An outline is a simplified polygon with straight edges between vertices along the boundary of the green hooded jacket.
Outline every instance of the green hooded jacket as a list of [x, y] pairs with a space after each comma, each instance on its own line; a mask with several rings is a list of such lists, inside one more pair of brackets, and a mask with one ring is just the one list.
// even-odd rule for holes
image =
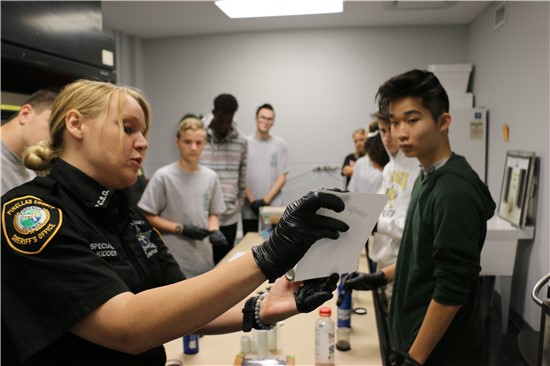
[[408, 209], [406, 221], [397, 262], [389, 321], [390, 337], [392, 344], [401, 355], [406, 355], [418, 333], [431, 300], [446, 305], [462, 306], [428, 359], [427, 364], [438, 365], [461, 365], [467, 362], [472, 366], [482, 362], [482, 331], [481, 327], [479, 275], [480, 271], [480, 255], [486, 236], [487, 220], [492, 217], [496, 206], [487, 187], [463, 157], [453, 153], [444, 165], [425, 176], [421, 173], [415, 183]]

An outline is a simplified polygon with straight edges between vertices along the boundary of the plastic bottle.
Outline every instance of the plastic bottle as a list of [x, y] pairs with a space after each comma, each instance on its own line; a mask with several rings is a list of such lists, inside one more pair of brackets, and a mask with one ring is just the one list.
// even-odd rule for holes
[[339, 298], [343, 299], [337, 310], [337, 332], [336, 349], [340, 351], [347, 351], [351, 349], [350, 341], [351, 325], [352, 301], [352, 296], [351, 290], [347, 291], [343, 291], [342, 283], [338, 286]]
[[335, 364], [334, 355], [335, 357], [335, 324], [331, 317], [331, 308], [324, 306], [319, 309], [319, 317], [315, 324], [315, 366], [331, 366]]
[[272, 226], [269, 214], [263, 214], [262, 221], [262, 225], [261, 232], [263, 239], [267, 239], [271, 233], [272, 229]]
[[351, 290], [345, 291], [344, 292], [342, 283], [339, 283], [338, 290], [339, 298], [343, 296], [343, 300], [338, 307], [337, 314], [337, 323], [338, 327], [344, 327], [351, 328], [352, 301], [352, 294]]
[[199, 336], [195, 334], [190, 334], [183, 337], [183, 340], [184, 354], [189, 354], [189, 355], [198, 353], [199, 351]]

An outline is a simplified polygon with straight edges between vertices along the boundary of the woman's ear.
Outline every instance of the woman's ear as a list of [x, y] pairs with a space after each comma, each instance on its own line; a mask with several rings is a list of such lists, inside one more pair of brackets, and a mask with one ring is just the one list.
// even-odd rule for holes
[[445, 112], [439, 118], [439, 128], [440, 132], [443, 132], [448, 131], [452, 120], [451, 116], [449, 113]]
[[70, 135], [77, 139], [83, 139], [83, 117], [79, 111], [73, 109], [68, 111], [65, 117], [66, 130], [68, 131]]

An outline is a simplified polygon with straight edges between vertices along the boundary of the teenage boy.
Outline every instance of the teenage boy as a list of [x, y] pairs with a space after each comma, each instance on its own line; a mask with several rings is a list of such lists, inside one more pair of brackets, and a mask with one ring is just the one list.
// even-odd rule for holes
[[231, 246], [214, 248], [214, 263], [218, 263], [231, 249], [236, 239], [238, 222], [245, 197], [247, 156], [247, 142], [245, 136], [238, 131], [234, 117], [238, 107], [238, 102], [233, 95], [224, 93], [217, 96], [214, 100], [214, 108], [210, 114], [201, 119], [207, 128], [207, 142], [200, 160], [201, 164], [210, 168], [218, 174], [222, 188], [226, 209], [220, 217], [220, 229]]
[[275, 122], [275, 113], [271, 104], [264, 104], [257, 108], [255, 120], [256, 124], [256, 133], [247, 136], [248, 148], [246, 180], [246, 197], [242, 212], [243, 235], [249, 232], [258, 232], [259, 227], [259, 208], [265, 206], [283, 206], [283, 201], [281, 193], [289, 170], [288, 163], [287, 143], [278, 136], [269, 133]]
[[180, 154], [179, 160], [161, 168], [153, 174], [138, 204], [139, 208], [143, 210], [149, 222], [157, 229], [165, 233], [166, 244], [187, 278], [195, 277], [213, 268], [213, 247], [228, 247], [229, 245], [219, 229], [219, 222], [218, 215], [224, 212], [225, 206], [218, 177], [214, 171], [206, 167], [199, 165], [199, 159], [206, 143], [206, 132], [203, 124], [197, 117], [184, 117], [178, 127], [176, 138], [176, 145]]
[[42, 89], [31, 95], [23, 104], [17, 113], [16, 113], [4, 124], [0, 127], [0, 138], [2, 155], [1, 162], [2, 173], [1, 176], [1, 194], [5, 193], [9, 190], [34, 178], [37, 175], [31, 170], [26, 168], [22, 161], [23, 152], [27, 148], [44, 140], [49, 140], [50, 136], [49, 131], [49, 120], [51, 113], [53, 103], [58, 94], [55, 90]]
[[495, 204], [487, 188], [464, 158], [452, 152], [448, 136], [451, 121], [448, 96], [435, 75], [427, 71], [413, 70], [389, 79], [379, 89], [377, 95], [380, 110], [390, 117], [392, 135], [398, 139], [399, 146], [405, 155], [419, 159], [422, 170], [413, 188], [397, 262], [377, 273], [352, 276], [346, 283], [346, 288], [367, 290], [380, 287], [393, 279], [394, 285], [389, 318], [390, 341], [396, 352], [399, 365], [482, 365], [482, 326], [480, 312], [480, 288], [479, 283], [480, 255], [486, 234], [486, 222], [494, 214]]
[[[420, 171], [419, 162], [416, 158], [408, 157], [399, 149], [398, 140], [392, 136], [390, 120], [382, 113], [373, 114], [377, 121], [381, 138], [390, 160], [383, 170], [382, 186], [379, 193], [386, 194], [388, 198], [387, 202], [377, 222], [376, 229], [368, 243], [369, 258], [374, 261], [379, 269], [383, 268], [396, 262], [405, 224], [406, 215], [414, 183]], [[386, 297], [389, 303], [392, 293], [392, 282], [385, 287]]]

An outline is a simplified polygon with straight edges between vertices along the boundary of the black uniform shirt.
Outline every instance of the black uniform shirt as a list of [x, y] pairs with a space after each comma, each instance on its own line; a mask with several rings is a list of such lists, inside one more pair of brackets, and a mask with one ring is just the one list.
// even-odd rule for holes
[[48, 177], [39, 177], [12, 190], [2, 197], [2, 247], [1, 251], [2, 287], [2, 365], [16, 364], [17, 358], [25, 364], [58, 365], [164, 365], [165, 354], [162, 346], [140, 355], [132, 356], [102, 347], [78, 337], [69, 332], [74, 325], [99, 306], [120, 293], [130, 291], [134, 293], [182, 280], [184, 276], [156, 230], [151, 227], [137, 208], [129, 208], [126, 196], [120, 191], [109, 190], [74, 167], [57, 158]]

